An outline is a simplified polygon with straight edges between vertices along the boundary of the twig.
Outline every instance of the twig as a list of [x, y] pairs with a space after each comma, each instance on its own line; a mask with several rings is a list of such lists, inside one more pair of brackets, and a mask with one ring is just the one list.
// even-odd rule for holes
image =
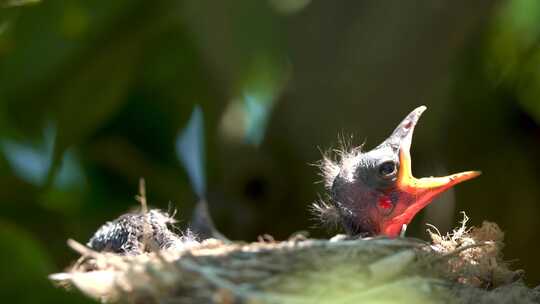
[[73, 250], [77, 252], [83, 256], [88, 256], [96, 258], [100, 255], [99, 253], [91, 249], [72, 239], [68, 239], [67, 242], [68, 246], [72, 248]]
[[146, 194], [145, 182], [144, 178], [140, 178], [139, 183], [139, 195], [135, 197], [141, 205], [141, 212], [143, 215], [144, 224], [143, 222], [143, 229], [142, 252], [146, 252], [148, 248], [152, 251], [154, 251], [150, 243], [150, 234], [152, 233], [152, 229], [148, 221], [148, 208]]
[[141, 204], [141, 211], [144, 215], [145, 214], [149, 211], [148, 210], [146, 195], [145, 182], [144, 178], [140, 178], [139, 183], [139, 194], [140, 195], [136, 196], [136, 200]]

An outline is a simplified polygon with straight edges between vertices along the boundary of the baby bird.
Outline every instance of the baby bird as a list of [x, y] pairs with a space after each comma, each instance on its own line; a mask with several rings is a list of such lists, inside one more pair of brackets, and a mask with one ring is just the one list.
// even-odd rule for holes
[[323, 221], [341, 223], [347, 234], [367, 236], [384, 235], [391, 237], [397, 237], [418, 212], [428, 205], [437, 196], [457, 184], [477, 176], [481, 173], [477, 171], [469, 171], [441, 177], [416, 178], [412, 176], [410, 149], [414, 129], [422, 113], [426, 110], [426, 106], [420, 106], [407, 115], [388, 138], [372, 150], [365, 152], [358, 147], [348, 151], [342, 152], [340, 160], [336, 162], [327, 157], [324, 158], [321, 165], [326, 186], [330, 191], [331, 204], [319, 203], [314, 205], [314, 209]]
[[183, 247], [198, 243], [196, 238], [189, 229], [184, 233], [179, 235], [173, 231], [175, 221], [172, 216], [158, 209], [152, 209], [147, 212], [132, 212], [124, 214], [112, 221], [106, 223], [99, 228], [86, 245], [96, 251], [102, 252], [103, 251], [126, 255], [136, 255], [144, 253], [174, 248], [179, 249]]

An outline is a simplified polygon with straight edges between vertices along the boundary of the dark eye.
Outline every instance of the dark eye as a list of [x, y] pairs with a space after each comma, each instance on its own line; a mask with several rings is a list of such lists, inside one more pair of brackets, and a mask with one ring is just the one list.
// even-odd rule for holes
[[396, 166], [395, 162], [391, 161], [388, 161], [381, 164], [378, 169], [379, 170], [379, 174], [383, 177], [389, 177], [393, 176], [396, 171]]

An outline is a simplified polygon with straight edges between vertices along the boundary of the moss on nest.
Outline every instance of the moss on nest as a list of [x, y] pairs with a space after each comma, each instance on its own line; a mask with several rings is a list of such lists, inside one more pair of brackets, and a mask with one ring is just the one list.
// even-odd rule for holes
[[408, 238], [391, 239], [385, 238], [351, 239], [340, 235], [328, 240], [307, 239], [300, 236], [281, 242], [263, 240], [253, 243], [231, 243], [210, 239], [197, 243], [192, 242], [183, 247], [135, 255], [122, 255], [104, 252], [96, 252], [74, 241], [68, 243], [83, 256], [65, 273], [51, 275], [51, 279], [67, 286], [73, 286], [89, 296], [105, 302], [160, 303], [362, 303], [539, 303], [540, 295], [536, 290], [527, 288], [521, 280], [522, 272], [510, 270], [501, 255], [503, 234], [496, 224], [485, 222], [478, 228], [466, 228], [466, 217], [460, 227], [444, 237], [434, 229], [430, 232], [432, 242]]

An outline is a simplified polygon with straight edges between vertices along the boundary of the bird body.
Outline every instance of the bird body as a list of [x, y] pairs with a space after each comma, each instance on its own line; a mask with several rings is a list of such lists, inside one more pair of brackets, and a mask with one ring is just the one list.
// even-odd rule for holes
[[141, 212], [137, 211], [124, 214], [112, 221], [107, 222], [99, 228], [88, 242], [87, 246], [94, 250], [99, 251], [111, 252], [121, 254], [133, 255], [165, 249], [175, 248], [179, 248], [198, 243], [196, 237], [188, 230], [179, 235], [173, 231], [175, 221], [172, 216], [158, 209], [151, 209], [146, 212]]

